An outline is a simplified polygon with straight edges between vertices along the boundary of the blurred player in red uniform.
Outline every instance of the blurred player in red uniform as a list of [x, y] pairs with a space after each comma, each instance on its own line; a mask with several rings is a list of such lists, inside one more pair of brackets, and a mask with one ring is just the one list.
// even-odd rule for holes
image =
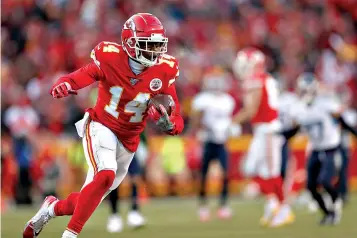
[[[139, 135], [143, 131], [148, 114], [164, 132], [170, 135], [179, 134], [183, 129], [183, 120], [179, 113], [180, 109], [174, 83], [179, 74], [178, 63], [174, 57], [165, 54], [168, 40], [164, 28], [159, 19], [149, 13], [138, 13], [129, 18], [125, 23], [122, 30], [122, 45], [110, 42], [101, 42], [92, 50], [91, 55], [93, 62], [68, 75], [60, 78], [52, 88], [51, 95], [55, 98], [62, 98], [74, 93], [78, 90], [94, 83], [98, 82], [99, 91], [96, 105], [92, 108], [88, 109], [83, 119], [76, 123], [77, 132], [83, 139], [84, 152], [89, 166], [86, 180], [80, 192], [71, 193], [65, 200], [59, 200], [52, 196], [46, 198], [38, 213], [27, 223], [22, 237], [37, 237], [46, 223], [52, 218], [57, 216], [72, 215], [71, 219], [62, 237], [77, 237], [86, 222], [103, 199], [122, 182], [139, 143]], [[158, 94], [167, 94], [172, 96], [176, 106], [169, 116], [164, 107], [147, 109], [148, 100]]]
[[275, 227], [283, 225], [293, 221], [293, 216], [289, 205], [284, 203], [284, 197], [282, 187], [282, 180], [280, 176], [281, 162], [281, 147], [283, 142], [283, 138], [277, 134], [281, 128], [278, 118], [278, 113], [277, 109], [278, 101], [278, 86], [276, 80], [266, 72], [265, 65], [265, 55], [257, 49], [251, 48], [247, 48], [238, 52], [237, 56], [233, 64], [233, 70], [237, 77], [242, 80], [243, 86], [245, 92], [244, 99], [244, 108], [234, 117], [233, 122], [240, 124], [247, 121], [252, 122], [253, 132], [253, 138], [246, 158], [246, 162], [244, 166], [244, 171], [247, 176], [257, 178], [265, 195], [267, 195], [267, 200], [261, 222], [264, 225]]

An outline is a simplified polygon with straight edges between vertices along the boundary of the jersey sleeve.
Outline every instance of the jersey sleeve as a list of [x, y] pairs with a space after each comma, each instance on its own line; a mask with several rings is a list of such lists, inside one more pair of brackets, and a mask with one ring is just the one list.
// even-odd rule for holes
[[206, 106], [206, 102], [208, 101], [204, 94], [203, 93], [199, 93], [201, 94], [196, 95], [193, 100], [192, 103], [192, 109], [195, 111], [202, 111]]
[[342, 106], [341, 105], [338, 101], [339, 100], [331, 99], [330, 100], [326, 100], [324, 103], [325, 107], [324, 105], [326, 111], [330, 113], [334, 114], [338, 113], [337, 114], [341, 113]]
[[122, 50], [120, 45], [114, 42], [101, 41], [97, 46], [95, 46], [91, 52], [90, 56], [95, 64], [97, 65], [97, 67], [101, 69], [101, 65], [104, 64], [108, 64], [113, 58], [115, 61], [115, 57], [117, 57], [120, 52], [120, 50]]

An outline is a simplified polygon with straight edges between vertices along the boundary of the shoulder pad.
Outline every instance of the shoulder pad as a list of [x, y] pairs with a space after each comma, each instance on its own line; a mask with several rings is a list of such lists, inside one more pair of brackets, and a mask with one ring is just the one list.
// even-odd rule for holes
[[165, 70], [167, 72], [168, 82], [169, 86], [173, 84], [179, 76], [179, 67], [178, 60], [174, 57], [170, 55], [166, 54], [164, 54], [160, 57], [159, 61], [159, 65], [162, 65], [164, 71]]
[[119, 57], [119, 52], [123, 51], [122, 46], [114, 42], [103, 41], [93, 48], [93, 49], [90, 56], [99, 68], [101, 63], [107, 63]]

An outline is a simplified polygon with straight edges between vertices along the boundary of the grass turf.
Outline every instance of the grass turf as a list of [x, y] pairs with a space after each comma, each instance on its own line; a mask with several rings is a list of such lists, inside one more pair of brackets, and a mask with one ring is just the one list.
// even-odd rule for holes
[[[108, 213], [108, 207], [103, 204], [99, 208], [90, 219], [85, 226], [80, 237], [95, 238], [117, 237], [128, 238], [208, 238], [232, 238], [236, 237], [253, 238], [261, 237], [268, 238], [335, 238], [339, 237], [350, 238], [357, 238], [357, 196], [355, 195], [350, 201], [350, 203], [345, 207], [343, 219], [340, 225], [332, 227], [320, 227], [316, 224], [320, 218], [320, 213], [310, 214], [306, 211], [301, 209], [296, 211], [296, 222], [291, 225], [279, 228], [270, 229], [258, 226], [258, 221], [262, 211], [262, 203], [258, 201], [243, 201], [238, 199], [232, 198], [231, 203], [234, 213], [233, 219], [228, 221], [221, 221], [214, 218], [209, 222], [205, 223], [200, 223], [197, 218], [196, 213], [196, 201], [192, 199], [177, 199], [153, 200], [142, 208], [143, 212], [146, 216], [149, 224], [145, 227], [137, 230], [133, 230], [126, 228], [121, 234], [110, 234], [106, 232], [106, 224]], [[2, 214], [2, 220], [1, 235], [5, 238], [16, 238], [21, 237], [24, 225], [31, 216], [36, 212], [37, 208], [19, 208]], [[50, 221], [48, 225], [41, 234], [40, 237], [60, 237], [67, 224], [69, 217], [60, 217]], [[124, 208], [128, 207], [126, 202]], [[215, 204], [212, 200], [211, 204]]]

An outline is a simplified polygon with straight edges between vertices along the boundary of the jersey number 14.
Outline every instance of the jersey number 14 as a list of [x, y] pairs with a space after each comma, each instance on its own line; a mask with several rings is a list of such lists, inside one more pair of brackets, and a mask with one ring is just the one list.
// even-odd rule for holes
[[[125, 105], [124, 112], [127, 113], [134, 114], [130, 119], [129, 121], [133, 123], [137, 123], [142, 122], [143, 118], [143, 115], [147, 108], [147, 102], [150, 98], [150, 94], [148, 93], [138, 93], [136, 97]], [[119, 114], [117, 110], [120, 100], [121, 97], [124, 90], [122, 87], [118, 86], [113, 86], [115, 87], [111, 87], [109, 91], [112, 95], [111, 99], [109, 104], [105, 106], [104, 110], [118, 120]]]

